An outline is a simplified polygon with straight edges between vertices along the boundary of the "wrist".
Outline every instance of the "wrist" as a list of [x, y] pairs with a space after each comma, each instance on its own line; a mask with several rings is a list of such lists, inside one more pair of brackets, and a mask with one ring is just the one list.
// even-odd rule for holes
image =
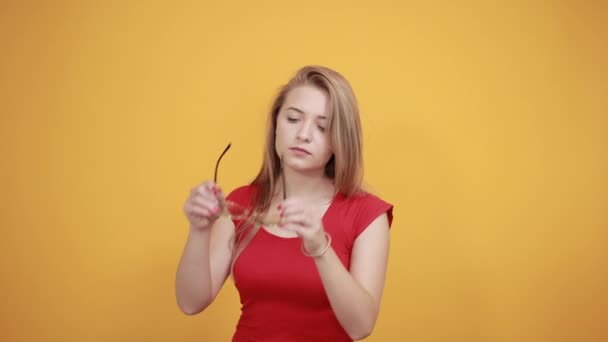
[[209, 227], [199, 227], [191, 225], [190, 224], [188, 235], [191, 237], [195, 238], [204, 237], [208, 235], [209, 233]]
[[325, 254], [331, 245], [331, 236], [327, 232], [323, 232], [322, 236], [322, 240], [318, 243], [316, 243], [312, 246], [308, 246], [303, 242], [301, 245], [301, 250], [303, 254], [307, 256], [316, 258], [320, 257]]

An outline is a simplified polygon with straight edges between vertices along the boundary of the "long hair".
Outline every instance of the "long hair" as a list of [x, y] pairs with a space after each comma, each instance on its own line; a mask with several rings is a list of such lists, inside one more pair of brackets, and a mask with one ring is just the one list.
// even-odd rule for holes
[[268, 119], [265, 145], [262, 166], [252, 183], [257, 191], [251, 200], [248, 218], [236, 227], [235, 244], [232, 263], [261, 227], [259, 218], [268, 210], [278, 185], [276, 180], [280, 177], [281, 167], [281, 161], [275, 150], [275, 135], [278, 115], [289, 92], [296, 87], [307, 85], [315, 87], [325, 92], [328, 98], [328, 123], [327, 130], [333, 155], [325, 167], [325, 175], [333, 180], [335, 191], [349, 197], [360, 192], [363, 178], [362, 133], [357, 100], [349, 83], [341, 74], [329, 68], [320, 66], [305, 66], [299, 70], [289, 82], [281, 87], [272, 104]]

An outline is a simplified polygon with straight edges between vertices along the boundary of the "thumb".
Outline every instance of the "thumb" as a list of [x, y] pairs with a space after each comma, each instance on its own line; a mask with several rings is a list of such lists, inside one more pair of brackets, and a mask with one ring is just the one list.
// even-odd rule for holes
[[212, 188], [212, 191], [219, 203], [220, 203], [223, 205], [225, 202], [225, 196], [221, 188], [215, 184], [214, 184]]

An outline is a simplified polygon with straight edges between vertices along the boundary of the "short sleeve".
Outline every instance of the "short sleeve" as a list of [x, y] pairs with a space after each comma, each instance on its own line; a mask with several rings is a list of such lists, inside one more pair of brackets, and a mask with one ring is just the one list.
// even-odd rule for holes
[[250, 210], [253, 204], [254, 196], [256, 193], [254, 185], [245, 185], [237, 188], [230, 192], [225, 198], [227, 206], [231, 214], [234, 223], [238, 227], [243, 220], [248, 210]]
[[236, 203], [240, 206], [244, 207], [248, 207], [250, 204], [254, 190], [254, 187], [251, 185], [245, 185], [247, 186], [242, 186], [235, 189], [228, 194], [225, 199], [230, 202]]
[[354, 236], [355, 239], [376, 219], [381, 215], [385, 213], [387, 214], [389, 229], [392, 225], [393, 217], [393, 205], [370, 193], [363, 195], [357, 200], [357, 207]]

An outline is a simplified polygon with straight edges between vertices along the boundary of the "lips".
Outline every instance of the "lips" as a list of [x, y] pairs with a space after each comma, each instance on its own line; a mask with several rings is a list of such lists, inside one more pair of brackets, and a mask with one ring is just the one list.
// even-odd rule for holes
[[308, 154], [310, 155], [311, 154], [308, 150], [298, 147], [291, 147], [290, 150], [295, 151], [296, 151]]

